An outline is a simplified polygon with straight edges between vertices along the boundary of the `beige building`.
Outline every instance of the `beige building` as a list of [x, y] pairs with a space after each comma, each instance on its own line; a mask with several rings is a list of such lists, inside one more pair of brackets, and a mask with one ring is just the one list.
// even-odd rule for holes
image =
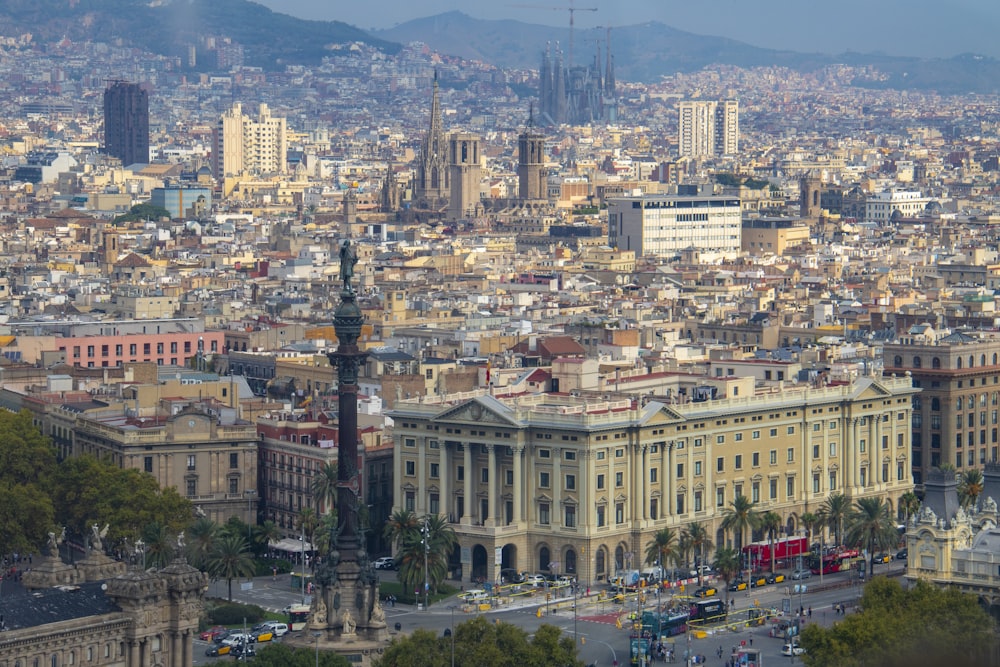
[[788, 248], [809, 243], [810, 237], [809, 227], [798, 220], [777, 219], [760, 219], [744, 220], [742, 224], [741, 239], [741, 249], [753, 255], [783, 255]]
[[395, 508], [446, 516], [459, 537], [459, 547], [451, 557], [451, 569], [467, 582], [473, 577], [497, 578], [494, 549], [501, 549], [502, 566], [529, 571], [552, 569], [577, 575], [581, 582], [600, 582], [643, 552], [657, 529], [703, 522], [718, 545], [730, 542], [721, 529], [723, 511], [739, 495], [749, 496], [760, 511], [777, 511], [790, 531], [798, 532], [802, 512], [816, 511], [831, 492], [846, 493], [852, 500], [867, 496], [886, 497], [893, 508], [901, 495], [911, 489], [910, 454], [911, 397], [916, 393], [908, 378], [864, 378], [852, 384], [820, 388], [794, 388], [746, 397], [668, 405], [612, 395], [607, 400], [552, 394], [496, 397], [479, 392], [398, 402], [390, 414], [395, 422]]
[[220, 179], [228, 176], [251, 175], [284, 174], [287, 170], [286, 161], [287, 145], [286, 124], [284, 118], [272, 117], [266, 104], [261, 104], [256, 118], [244, 115], [241, 103], [235, 103], [231, 108], [223, 113], [213, 131], [215, 177]]

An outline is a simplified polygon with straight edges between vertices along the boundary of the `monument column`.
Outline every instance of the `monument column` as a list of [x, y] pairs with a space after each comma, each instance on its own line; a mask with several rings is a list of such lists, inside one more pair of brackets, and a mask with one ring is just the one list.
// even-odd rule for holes
[[514, 478], [513, 505], [514, 520], [515, 524], [519, 524], [523, 521], [522, 510], [522, 496], [526, 490], [526, 486], [522, 477], [523, 473], [521, 459], [525, 448], [516, 445], [513, 449], [513, 474]]

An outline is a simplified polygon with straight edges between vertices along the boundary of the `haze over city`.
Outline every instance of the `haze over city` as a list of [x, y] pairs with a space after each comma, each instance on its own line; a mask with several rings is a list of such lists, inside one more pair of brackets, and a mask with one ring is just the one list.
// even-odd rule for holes
[[[575, 24], [579, 28], [628, 25], [654, 21], [698, 34], [727, 37], [762, 47], [807, 52], [840, 53], [847, 51], [921, 57], [948, 57], [967, 52], [1000, 57], [1000, 46], [995, 39], [994, 28], [1000, 20], [1000, 4], [986, 0], [955, 0], [948, 2], [929, 0], [867, 2], [863, 0], [844, 0], [834, 6], [790, 0], [766, 0], [752, 4], [729, 0], [705, 0], [695, 3], [666, 0], [618, 0], [614, 2], [576, 1]], [[382, 0], [360, 3], [331, 3], [320, 0], [260, 0], [262, 4], [278, 12], [315, 20], [340, 20], [366, 30], [390, 28], [400, 23], [457, 10], [479, 19], [512, 19], [528, 23], [562, 26], [568, 23], [567, 12], [554, 9], [569, 2], [532, 2], [528, 3], [445, 0], [427, 0], [417, 3], [400, 0]], [[597, 13], [583, 9], [597, 7]]]

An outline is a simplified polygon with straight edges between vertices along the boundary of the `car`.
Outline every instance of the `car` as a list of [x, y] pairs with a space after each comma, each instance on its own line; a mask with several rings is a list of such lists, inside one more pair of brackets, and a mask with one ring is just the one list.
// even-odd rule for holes
[[214, 626], [198, 634], [201, 641], [215, 641], [217, 637], [228, 632], [228, 628], [221, 626]]
[[255, 640], [252, 634], [240, 632], [235, 632], [226, 636], [222, 643], [232, 646], [244, 643], [251, 643]]
[[259, 630], [251, 633], [254, 642], [268, 642], [273, 640], [275, 636], [273, 632], [270, 628], [263, 628]]
[[878, 552], [873, 557], [873, 561], [878, 564], [883, 564], [890, 563], [892, 559], [891, 555], [883, 552]]
[[281, 637], [288, 633], [289, 629], [288, 625], [286, 623], [278, 621], [267, 621], [259, 625], [263, 628], [268, 628], [273, 633], [275, 637]]
[[895, 556], [897, 560], [908, 560], [908, 549], [904, 548], [897, 552]]
[[380, 569], [395, 570], [396, 566], [394, 558], [389, 556], [383, 556], [375, 560], [373, 564], [375, 569]]
[[702, 587], [697, 589], [694, 593], [695, 597], [705, 598], [714, 597], [717, 593], [717, 589], [713, 587]]
[[544, 576], [539, 574], [531, 574], [525, 576], [524, 581], [525, 584], [534, 587], [540, 587], [545, 585], [546, 580]]
[[486, 590], [482, 589], [472, 589], [458, 594], [458, 598], [464, 601], [476, 603], [481, 602], [488, 601], [490, 596]]
[[752, 587], [760, 587], [770, 583], [767, 577], [763, 575], [754, 575], [750, 582]]
[[746, 590], [747, 586], [747, 582], [740, 580], [734, 580], [729, 584], [728, 589], [730, 591], [741, 591]]
[[792, 580], [800, 580], [812, 577], [811, 571], [807, 569], [797, 569], [792, 572], [791, 577]]
[[785, 575], [780, 573], [766, 575], [766, 583], [771, 584], [781, 583], [785, 581]]
[[206, 656], [218, 656], [231, 654], [230, 653], [233, 647], [231, 645], [222, 643], [223, 644], [218, 644], [208, 647], [205, 653]]
[[805, 649], [797, 644], [785, 643], [783, 647], [781, 652], [783, 656], [799, 656], [805, 653]]
[[512, 568], [505, 568], [500, 570], [501, 584], [520, 584], [525, 582], [525, 575], [517, 570]]

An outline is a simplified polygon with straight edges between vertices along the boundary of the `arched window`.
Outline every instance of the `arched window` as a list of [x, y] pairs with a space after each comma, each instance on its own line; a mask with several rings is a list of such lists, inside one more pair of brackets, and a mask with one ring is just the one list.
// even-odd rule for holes
[[974, 357], [973, 355], [969, 355], [968, 360], [968, 367], [973, 369], [974, 365]]
[[602, 546], [597, 551], [595, 555], [595, 576], [599, 579], [606, 574], [606, 549]]
[[982, 393], [980, 397], [980, 407], [986, 407], [987, 405], [988, 398], [986, 393]]
[[577, 559], [575, 550], [571, 549], [567, 549], [565, 556], [564, 572], [568, 574], [576, 574], [577, 570]]
[[913, 367], [916, 368], [921, 368], [921, 357], [917, 356], [913, 356]]
[[980, 366], [985, 366], [986, 364], [986, 355], [982, 353], [980, 361]]
[[963, 358], [960, 357], [956, 358], [956, 368], [958, 369], [962, 369], [962, 359]]
[[967, 409], [971, 410], [974, 409], [975, 405], [975, 395], [971, 395], [967, 397]]
[[615, 566], [617, 570], [624, 569], [624, 548], [620, 545], [616, 547], [615, 554]]
[[551, 561], [549, 547], [544, 546], [539, 549], [539, 569], [547, 571], [549, 568], [549, 564]]
[[936, 357], [933, 357], [932, 362], [932, 368], [936, 369], [940, 369], [941, 367], [941, 363], [940, 358]]
[[997, 365], [998, 361], [998, 357], [997, 353], [993, 353], [992, 358], [992, 365]]
[[893, 365], [896, 367], [901, 367], [902, 365], [902, 357], [899, 355], [895, 355], [893, 361]]
[[940, 399], [937, 397], [933, 397], [931, 401], [931, 410], [934, 411], [940, 411]]

